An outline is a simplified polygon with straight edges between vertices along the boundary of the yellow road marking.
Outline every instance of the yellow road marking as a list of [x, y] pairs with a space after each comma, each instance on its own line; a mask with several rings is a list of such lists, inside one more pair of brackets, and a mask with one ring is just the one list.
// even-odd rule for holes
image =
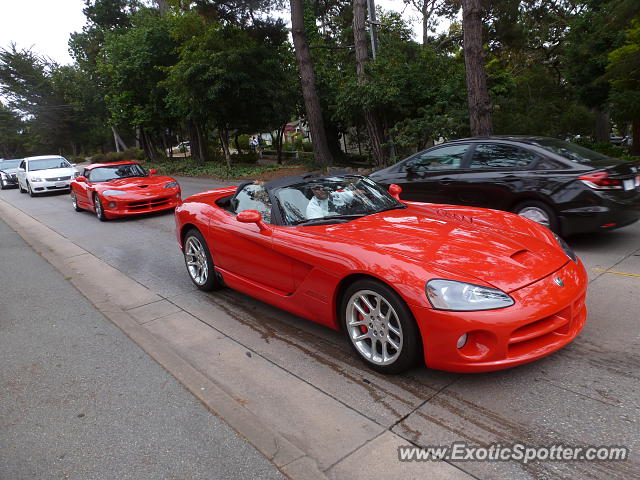
[[604, 273], [609, 273], [623, 276], [627, 276], [636, 278], [640, 278], [640, 274], [638, 274], [628, 273], [615, 271], [602, 269], [598, 268], [593, 268], [593, 270]]

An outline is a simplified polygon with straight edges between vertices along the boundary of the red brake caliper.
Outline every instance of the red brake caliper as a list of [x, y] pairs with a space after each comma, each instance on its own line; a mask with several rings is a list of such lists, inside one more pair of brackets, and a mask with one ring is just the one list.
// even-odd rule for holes
[[[359, 328], [362, 334], [366, 334], [368, 330], [368, 328], [364, 325], [360, 325]], [[358, 312], [358, 317], [359, 321], [362, 321], [364, 318], [362, 314], [363, 313]], [[368, 309], [366, 305], [362, 305], [363, 309], [368, 313]]]

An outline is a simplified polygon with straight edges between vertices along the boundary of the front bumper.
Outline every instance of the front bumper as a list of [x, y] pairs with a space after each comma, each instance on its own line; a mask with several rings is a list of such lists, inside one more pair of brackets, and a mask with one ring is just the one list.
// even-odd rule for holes
[[181, 204], [180, 190], [169, 192], [163, 195], [133, 199], [123, 199], [120, 197], [103, 197], [102, 201], [104, 214], [107, 218], [111, 218], [136, 215], [172, 209]]
[[6, 176], [2, 178], [5, 187], [16, 187], [18, 186], [18, 182], [17, 177], [16, 175], [6, 175]]
[[31, 182], [31, 188], [33, 192], [38, 193], [42, 193], [51, 191], [70, 190], [70, 178], [69, 180], [57, 181], [49, 181], [45, 180], [38, 182]]
[[[474, 312], [446, 312], [424, 307], [410, 306], [420, 327], [424, 348], [426, 365], [431, 368], [464, 373], [481, 372], [503, 369], [530, 362], [550, 354], [571, 342], [583, 328], [587, 317], [585, 302], [587, 283], [587, 274], [582, 263], [569, 262], [559, 270], [533, 284], [510, 293], [515, 302], [513, 306], [504, 309]], [[464, 332], [468, 334], [467, 342], [460, 350], [456, 345], [458, 339]], [[560, 286], [555, 282], [555, 278], [561, 278], [565, 286]]]

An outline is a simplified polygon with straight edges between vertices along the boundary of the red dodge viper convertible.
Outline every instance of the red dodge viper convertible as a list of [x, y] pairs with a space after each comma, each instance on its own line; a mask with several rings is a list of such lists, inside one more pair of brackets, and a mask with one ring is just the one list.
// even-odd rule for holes
[[103, 221], [117, 217], [152, 212], [174, 208], [181, 203], [181, 193], [179, 185], [175, 179], [165, 176], [154, 176], [155, 170], [151, 169], [148, 174], [137, 162], [129, 161], [101, 164], [93, 164], [84, 168], [84, 175], [76, 178], [72, 181], [70, 194], [73, 207], [76, 211], [87, 210], [94, 212], [99, 220]]
[[400, 200], [401, 189], [393, 184], [388, 192], [372, 180], [358, 175], [321, 176], [307, 175], [274, 180], [268, 183], [248, 182], [232, 188], [221, 188], [192, 196], [176, 209], [177, 236], [191, 280], [202, 290], [215, 290], [225, 285], [293, 313], [344, 332], [360, 358], [373, 369], [385, 373], [398, 373], [412, 366], [420, 357], [431, 368], [462, 372], [481, 372], [511, 367], [543, 357], [563, 347], [578, 335], [587, 317], [585, 305], [587, 278], [585, 269], [568, 245], [544, 226], [511, 213], [476, 208], [404, 201]]

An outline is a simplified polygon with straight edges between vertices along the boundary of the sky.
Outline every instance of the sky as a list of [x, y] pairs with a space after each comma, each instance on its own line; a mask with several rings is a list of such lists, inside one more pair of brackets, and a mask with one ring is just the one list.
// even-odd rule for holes
[[[68, 52], [68, 41], [71, 33], [82, 30], [86, 20], [82, 11], [85, 6], [84, 0], [0, 0], [0, 48], [7, 48], [11, 42], [15, 42], [19, 49], [31, 48], [37, 54], [50, 58], [61, 65], [72, 63], [72, 59]], [[402, 0], [376, 0], [376, 5], [389, 10], [403, 11], [405, 7]], [[418, 16], [410, 9], [406, 9], [405, 18]]]

